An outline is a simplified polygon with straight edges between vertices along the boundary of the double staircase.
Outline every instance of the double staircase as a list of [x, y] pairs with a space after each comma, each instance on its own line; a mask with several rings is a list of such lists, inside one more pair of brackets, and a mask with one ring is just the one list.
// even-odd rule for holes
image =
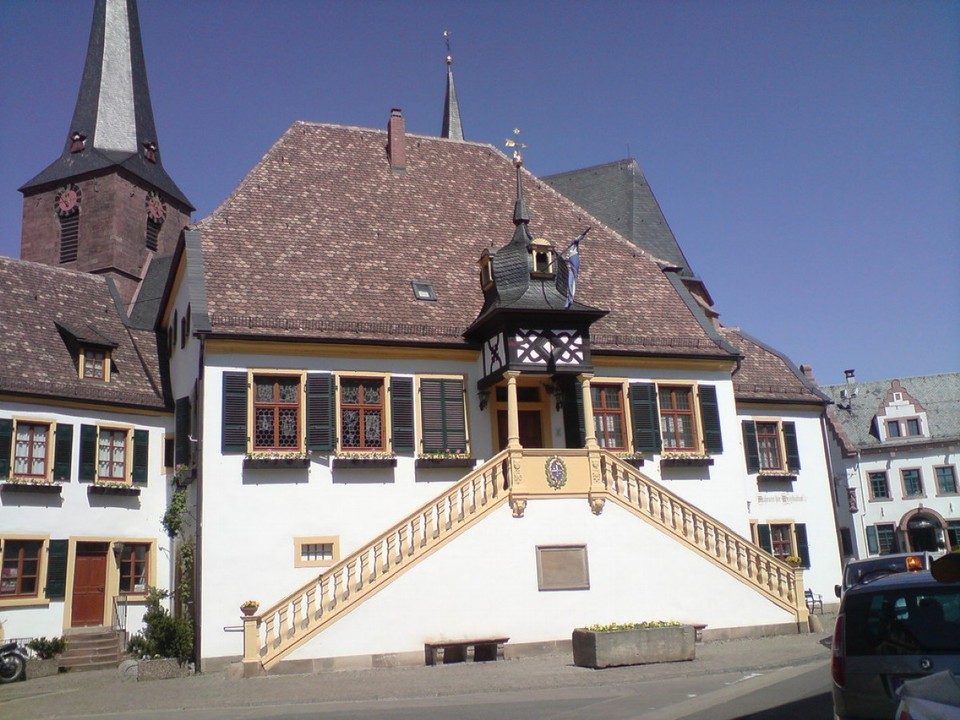
[[92, 628], [73, 628], [65, 631], [66, 650], [58, 658], [59, 667], [72, 672], [116, 668], [126, 656], [126, 634], [122, 631], [107, 627], [96, 627]]
[[[807, 610], [802, 593], [802, 570], [792, 568], [603, 449], [537, 450], [507, 449], [489, 460], [432, 500], [328, 570], [256, 616], [244, 618], [244, 664], [247, 675], [266, 670], [425, 558], [508, 501], [515, 517], [522, 517], [528, 501], [563, 496], [586, 497], [593, 512], [601, 515], [605, 502], [613, 502], [664, 532], [794, 615], [798, 624], [807, 621]], [[559, 458], [570, 481], [558, 487], [558, 482], [545, 481], [544, 466]]]

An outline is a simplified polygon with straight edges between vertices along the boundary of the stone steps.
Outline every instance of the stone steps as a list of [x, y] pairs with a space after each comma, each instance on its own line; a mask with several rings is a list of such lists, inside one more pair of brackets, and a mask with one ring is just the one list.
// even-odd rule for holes
[[60, 667], [72, 671], [83, 671], [116, 668], [122, 660], [126, 658], [126, 633], [109, 628], [84, 628], [68, 630], [64, 635], [67, 645], [66, 651], [58, 658]]

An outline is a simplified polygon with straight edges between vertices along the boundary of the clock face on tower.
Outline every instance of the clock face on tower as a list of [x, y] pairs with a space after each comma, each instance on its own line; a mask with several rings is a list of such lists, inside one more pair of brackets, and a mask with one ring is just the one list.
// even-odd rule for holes
[[61, 187], [57, 193], [55, 201], [55, 207], [57, 212], [62, 218], [70, 215], [77, 211], [80, 198], [79, 188], [75, 185]]
[[146, 198], [146, 207], [149, 219], [160, 225], [165, 219], [166, 209], [159, 197], [156, 193], [149, 193]]

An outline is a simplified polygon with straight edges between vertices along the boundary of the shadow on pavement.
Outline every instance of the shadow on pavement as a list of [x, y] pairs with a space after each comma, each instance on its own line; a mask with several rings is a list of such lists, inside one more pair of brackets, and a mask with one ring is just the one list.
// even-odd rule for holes
[[756, 713], [752, 713], [735, 718], [734, 720], [831, 720], [833, 716], [833, 709], [831, 693], [827, 692]]

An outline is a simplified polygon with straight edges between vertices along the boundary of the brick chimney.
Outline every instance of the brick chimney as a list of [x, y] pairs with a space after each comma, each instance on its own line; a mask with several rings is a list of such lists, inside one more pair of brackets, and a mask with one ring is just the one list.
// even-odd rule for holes
[[396, 108], [391, 110], [391, 114], [388, 125], [388, 142], [387, 149], [391, 170], [396, 173], [403, 173], [406, 169], [405, 125], [401, 110]]

